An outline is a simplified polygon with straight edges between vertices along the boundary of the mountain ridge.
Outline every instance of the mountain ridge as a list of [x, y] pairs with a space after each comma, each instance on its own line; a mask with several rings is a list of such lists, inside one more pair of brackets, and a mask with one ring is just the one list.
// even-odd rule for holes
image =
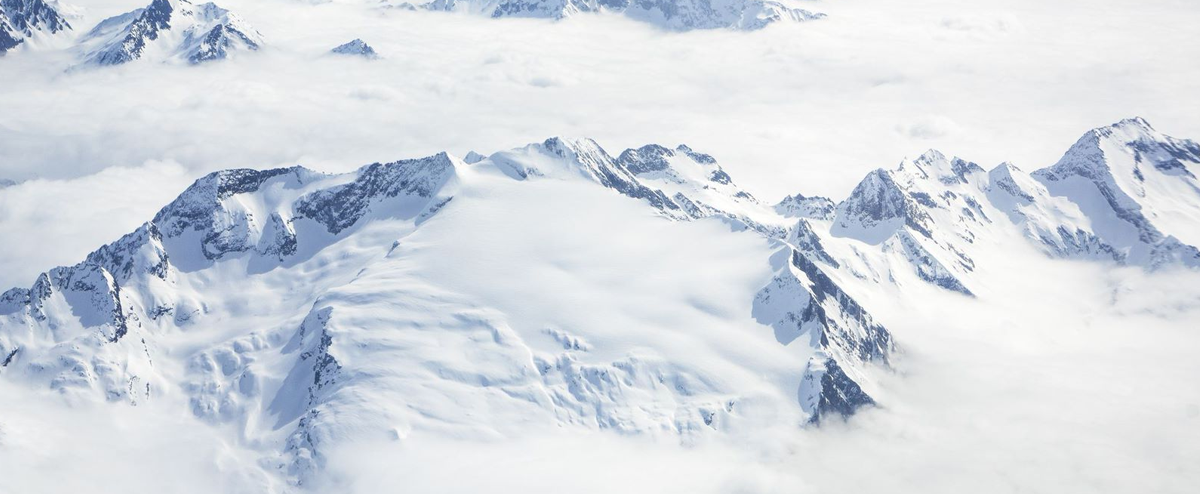
[[[350, 174], [325, 174], [302, 167], [224, 170], [203, 176], [136, 230], [90, 253], [79, 264], [51, 269], [29, 286], [0, 293], [0, 374], [76, 398], [136, 403], [179, 396], [199, 420], [240, 424], [248, 441], [264, 445], [262, 461], [298, 486], [320, 477], [330, 447], [370, 431], [402, 437], [416, 430], [493, 435], [513, 430], [503, 421], [523, 416], [535, 422], [691, 439], [738, 427], [739, 415], [788, 396], [799, 426], [848, 417], [865, 407], [888, 405], [871, 375], [889, 370], [899, 344], [857, 295], [864, 285], [920, 283], [972, 297], [986, 297], [972, 276], [995, 253], [981, 249], [1012, 234], [1053, 257], [1104, 259], [1158, 269], [1188, 261], [1138, 263], [1094, 228], [1075, 188], [1056, 196], [1034, 175], [1004, 163], [990, 170], [931, 150], [893, 170], [874, 170], [846, 200], [792, 213], [811, 200], [799, 194], [784, 200], [798, 208], [764, 204], [737, 187], [715, 158], [686, 146], [647, 145], [611, 155], [593, 140], [555, 138], [467, 162], [446, 154], [363, 166]], [[708, 238], [742, 239], [768, 255], [736, 261], [749, 267], [729, 320], [707, 304], [683, 303], [704, 325], [745, 327], [749, 333], [698, 332], [636, 320], [638, 310], [607, 312], [610, 305], [646, 304], [671, 292], [629, 294], [625, 287], [657, 282], [637, 277], [643, 271], [680, 273], [678, 264], [656, 253], [629, 276], [610, 277], [606, 268], [592, 274], [615, 288], [587, 283], [596, 292], [567, 301], [603, 312], [604, 329], [590, 327], [597, 319], [559, 304], [539, 305], [533, 300], [572, 294], [544, 292], [540, 283], [525, 283], [518, 293], [506, 279], [513, 272], [565, 287], [594, 267], [617, 263], [660, 242], [697, 245], [674, 235], [703, 231]], [[782, 384], [746, 380], [734, 387], [727, 377], [760, 372], [744, 357], [689, 359], [690, 344], [736, 336], [767, 353]], [[1134, 128], [1149, 141], [1117, 139], [1105, 156], [1145, 165], [1148, 156], [1169, 156], [1190, 173], [1190, 142], [1162, 138]], [[1142, 170], [1145, 182], [1156, 183], [1151, 171], [1179, 181], [1193, 178], [1172, 165]], [[638, 224], [629, 244], [613, 243], [611, 233]], [[865, 239], [853, 225], [881, 228], [881, 235]], [[611, 336], [631, 316], [638, 331]], [[699, 274], [720, 267], [716, 256], [710, 265], [688, 266]], [[440, 406], [446, 399], [468, 404], [465, 408]], [[715, 375], [700, 360], [725, 370]], [[371, 405], [395, 402], [395, 411]]]

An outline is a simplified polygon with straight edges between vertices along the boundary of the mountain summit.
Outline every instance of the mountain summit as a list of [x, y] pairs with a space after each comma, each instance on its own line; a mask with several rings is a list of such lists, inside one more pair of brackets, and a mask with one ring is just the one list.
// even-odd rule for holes
[[769, 416], [772, 426], [818, 426], [888, 402], [880, 377], [899, 359], [896, 339], [871, 306], [894, 288], [946, 297], [989, 297], [976, 275], [998, 259], [1029, 253], [1163, 269], [1197, 266], [1182, 220], [1195, 222], [1197, 145], [1156, 133], [1140, 119], [1090, 131], [1057, 164], [1029, 175], [1008, 163], [990, 169], [934, 151], [868, 175], [841, 203], [795, 194], [772, 208], [741, 189], [715, 158], [686, 146], [648, 145], [611, 154], [593, 140], [557, 137], [466, 161], [447, 154], [363, 166], [353, 173], [330, 175], [298, 166], [266, 170], [227, 170], [203, 176], [138, 229], [94, 251], [78, 264], [50, 269], [26, 287], [0, 294], [0, 378], [55, 391], [74, 400], [156, 405], [187, 412], [197, 420], [237, 430], [250, 465], [294, 485], [313, 485], [323, 477], [332, 451], [347, 444], [420, 434], [486, 440], [549, 430], [603, 430], [624, 434], [666, 436], [687, 443], [745, 430]]
[[37, 35], [48, 35], [70, 30], [71, 26], [60, 11], [60, 7], [54, 1], [38, 0], [0, 0], [0, 55], [20, 45], [28, 38]]
[[86, 63], [98, 65], [119, 65], [149, 56], [163, 60], [178, 60], [193, 64], [228, 58], [237, 52], [258, 50], [264, 42], [262, 36], [238, 16], [212, 3], [194, 4], [187, 0], [154, 0], [149, 6], [103, 20], [79, 41], [84, 50]]

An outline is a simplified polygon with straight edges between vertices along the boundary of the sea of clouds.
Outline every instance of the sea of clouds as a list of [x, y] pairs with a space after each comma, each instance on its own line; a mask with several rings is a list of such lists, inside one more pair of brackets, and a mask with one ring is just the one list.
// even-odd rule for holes
[[[686, 144], [717, 157], [737, 182], [767, 201], [798, 192], [842, 198], [868, 171], [934, 147], [989, 166], [1008, 160], [1029, 171], [1052, 164], [1085, 130], [1138, 114], [1171, 136], [1200, 138], [1198, 7], [1184, 0], [1037, 1], [855, 0], [804, 2], [806, 8], [830, 14], [826, 20], [753, 32], [666, 32], [617, 16], [588, 16], [557, 22], [373, 9], [370, 1], [313, 4], [286, 0], [221, 0], [268, 38], [262, 52], [197, 67], [141, 62], [113, 68], [70, 70], [78, 56], [69, 50], [15, 53], [0, 60], [0, 175], [22, 183], [0, 190], [0, 287], [29, 286], [40, 271], [81, 260], [87, 252], [137, 227], [200, 175], [220, 168], [301, 165], [332, 172], [442, 151], [490, 153], [559, 135], [593, 137], [611, 152], [647, 143]], [[861, 294], [903, 347], [895, 372], [880, 375], [884, 406], [815, 430], [781, 429], [771, 449], [707, 443], [693, 448], [607, 436], [532, 437], [525, 441], [470, 447], [431, 440], [419, 451], [388, 443], [337, 456], [329, 488], [376, 492], [404, 484], [418, 491], [472, 491], [502, 485], [534, 492], [569, 485], [576, 492], [852, 492], [1188, 492], [1200, 484], [1200, 361], [1193, 356], [1200, 343], [1200, 280], [1195, 273], [1157, 273], [1023, 257], [1010, 276], [988, 278], [989, 291], [976, 302], [932, 292], [917, 306], [885, 293]], [[69, 461], [79, 464], [76, 481], [150, 492], [172, 487], [222, 488], [205, 482], [240, 461], [236, 447], [199, 433], [161, 440], [186, 428], [185, 421], [111, 409], [53, 412], [45, 398], [1, 385], [0, 414], [0, 463], [27, 471], [25, 487]], [[103, 18], [143, 5], [142, 0], [75, 0], [84, 17], [72, 21], [81, 34]], [[384, 57], [376, 62], [328, 56], [328, 49], [354, 38], [363, 38]], [[179, 482], [147, 483], [138, 473], [168, 467]], [[116, 460], [107, 466], [89, 463], [100, 454]]]

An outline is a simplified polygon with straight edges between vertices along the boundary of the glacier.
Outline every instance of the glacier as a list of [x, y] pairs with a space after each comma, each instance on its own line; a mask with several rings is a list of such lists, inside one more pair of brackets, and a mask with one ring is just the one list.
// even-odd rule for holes
[[1006, 162], [991, 170], [932, 150], [893, 169], [872, 171], [842, 202], [796, 194], [770, 205], [742, 190], [714, 157], [685, 146], [648, 145], [611, 154], [593, 140], [557, 137], [466, 161], [446, 153], [361, 167], [353, 173], [328, 174], [302, 167], [222, 170], [199, 179], [138, 229], [94, 251], [79, 264], [47, 270], [30, 286], [0, 294], [0, 380], [34, 390], [47, 390], [69, 403], [100, 403], [110, 407], [166, 407], [206, 425], [233, 430], [242, 472], [264, 489], [321, 488], [339, 452], [358, 444], [433, 436], [478, 441], [505, 441], [543, 430], [589, 431], [694, 444], [759, 431], [763, 422], [795, 428], [835, 426], [872, 407], [887, 407], [894, 363], [904, 360], [904, 346], [875, 314], [881, 293], [940, 291], [939, 297], [987, 298], [992, 291], [979, 276], [1023, 248], [1053, 259], [1128, 266], [1148, 271], [1197, 268], [1193, 221], [1200, 201], [1195, 174], [1200, 158], [1196, 143], [1163, 135], [1139, 118], [1090, 131], [1054, 165], [1029, 174]]

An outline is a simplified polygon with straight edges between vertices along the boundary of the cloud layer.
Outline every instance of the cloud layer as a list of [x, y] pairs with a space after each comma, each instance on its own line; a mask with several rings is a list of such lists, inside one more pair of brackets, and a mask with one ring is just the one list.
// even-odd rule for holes
[[[564, 22], [483, 19], [474, 16], [375, 9], [367, 2], [311, 5], [284, 0], [222, 2], [265, 34], [269, 44], [261, 53], [203, 67], [174, 67], [148, 62], [94, 71], [63, 72], [74, 62], [69, 52], [16, 53], [0, 64], [0, 75], [8, 82], [0, 98], [6, 116], [0, 124], [0, 176], [61, 178], [91, 173], [110, 166], [135, 166], [148, 160], [175, 160], [197, 173], [232, 166], [264, 167], [299, 162], [336, 169], [436, 152], [496, 151], [554, 135], [590, 136], [613, 147], [685, 143], [718, 156], [749, 188], [770, 199], [794, 192], [843, 195], [866, 170], [891, 164], [933, 146], [988, 164], [1009, 160], [1029, 170], [1050, 164], [1083, 130], [1139, 114], [1174, 135], [1200, 135], [1200, 102], [1182, 96], [1200, 68], [1180, 61], [1200, 58], [1192, 28], [1200, 13], [1180, 2], [1043, 2], [1020, 0], [992, 7], [937, 0], [904, 3], [867, 0], [821, 4], [831, 17], [820, 22], [778, 26], [756, 33], [724, 32], [669, 33], [615, 16], [586, 15]], [[361, 36], [386, 58], [375, 62], [326, 56], [329, 48]], [[140, 0], [87, 1], [83, 29], [103, 16], [137, 7]], [[954, 123], [954, 132], [913, 122], [930, 115]]]
[[[438, 152], [496, 151], [557, 135], [591, 136], [612, 150], [648, 143], [685, 144], [716, 156], [737, 180], [766, 200], [797, 192], [843, 197], [866, 172], [934, 147], [989, 165], [1008, 160], [1027, 170], [1052, 164], [1084, 130], [1137, 114], [1169, 134], [1200, 139], [1200, 99], [1193, 96], [1200, 54], [1195, 32], [1200, 10], [1185, 1], [1012, 1], [982, 6], [947, 0], [842, 0], [820, 4], [828, 20], [755, 32], [668, 33], [614, 16], [591, 16], [560, 22], [373, 10], [363, 3], [310, 4], [285, 0], [222, 0], [267, 36], [268, 48], [251, 56], [195, 68], [143, 63], [101, 70], [64, 71], [74, 63], [71, 52], [14, 53], [0, 62], [0, 177], [28, 180], [0, 191], [0, 289], [29, 285], [38, 272], [82, 259], [87, 252], [135, 228], [202, 173], [221, 168], [301, 164], [329, 171]], [[428, 443], [422, 451], [378, 447], [402, 466], [352, 454], [331, 467], [351, 478], [380, 479], [349, 486], [367, 492], [402, 482], [432, 488], [461, 470], [412, 467], [418, 457], [459, 461], [485, 481], [535, 489], [578, 482], [597, 471], [569, 461], [545, 463], [589, 447], [579, 460], [620, 471], [667, 470], [606, 478], [594, 490], [686, 488], [702, 492], [856, 491], [985, 492], [1187, 492], [1200, 482], [1200, 397], [1197, 359], [1200, 280], [1195, 273], [1146, 273], [1049, 260], [994, 274], [978, 302], [931, 292], [920, 307], [893, 293], [858, 293], [904, 345], [896, 373], [881, 375], [884, 407], [818, 430], [796, 430], [786, 423], [772, 438], [688, 447], [624, 438], [542, 438], [474, 450], [465, 457], [454, 443]], [[56, 416], [35, 420], [47, 402], [30, 401], [28, 407], [0, 407], [0, 457], [42, 476], [54, 473], [61, 450], [19, 457], [4, 445], [70, 441], [70, 434], [28, 437], [21, 430], [101, 429], [110, 419], [80, 422]], [[79, 442], [79, 461], [114, 453], [129, 465], [161, 465], [157, 454], [106, 448], [126, 436]], [[102, 17], [141, 6], [142, 0], [79, 0], [86, 11], [81, 32]], [[356, 37], [365, 39], [385, 58], [375, 61], [330, 57], [327, 50]], [[188, 473], [237, 470], [238, 459], [218, 455], [224, 463], [188, 469]], [[186, 442], [215, 451], [232, 450], [199, 433]], [[693, 483], [657, 483], [670, 474], [686, 475]], [[138, 469], [120, 469], [136, 490]], [[98, 468], [90, 473], [98, 483], [114, 476]]]

